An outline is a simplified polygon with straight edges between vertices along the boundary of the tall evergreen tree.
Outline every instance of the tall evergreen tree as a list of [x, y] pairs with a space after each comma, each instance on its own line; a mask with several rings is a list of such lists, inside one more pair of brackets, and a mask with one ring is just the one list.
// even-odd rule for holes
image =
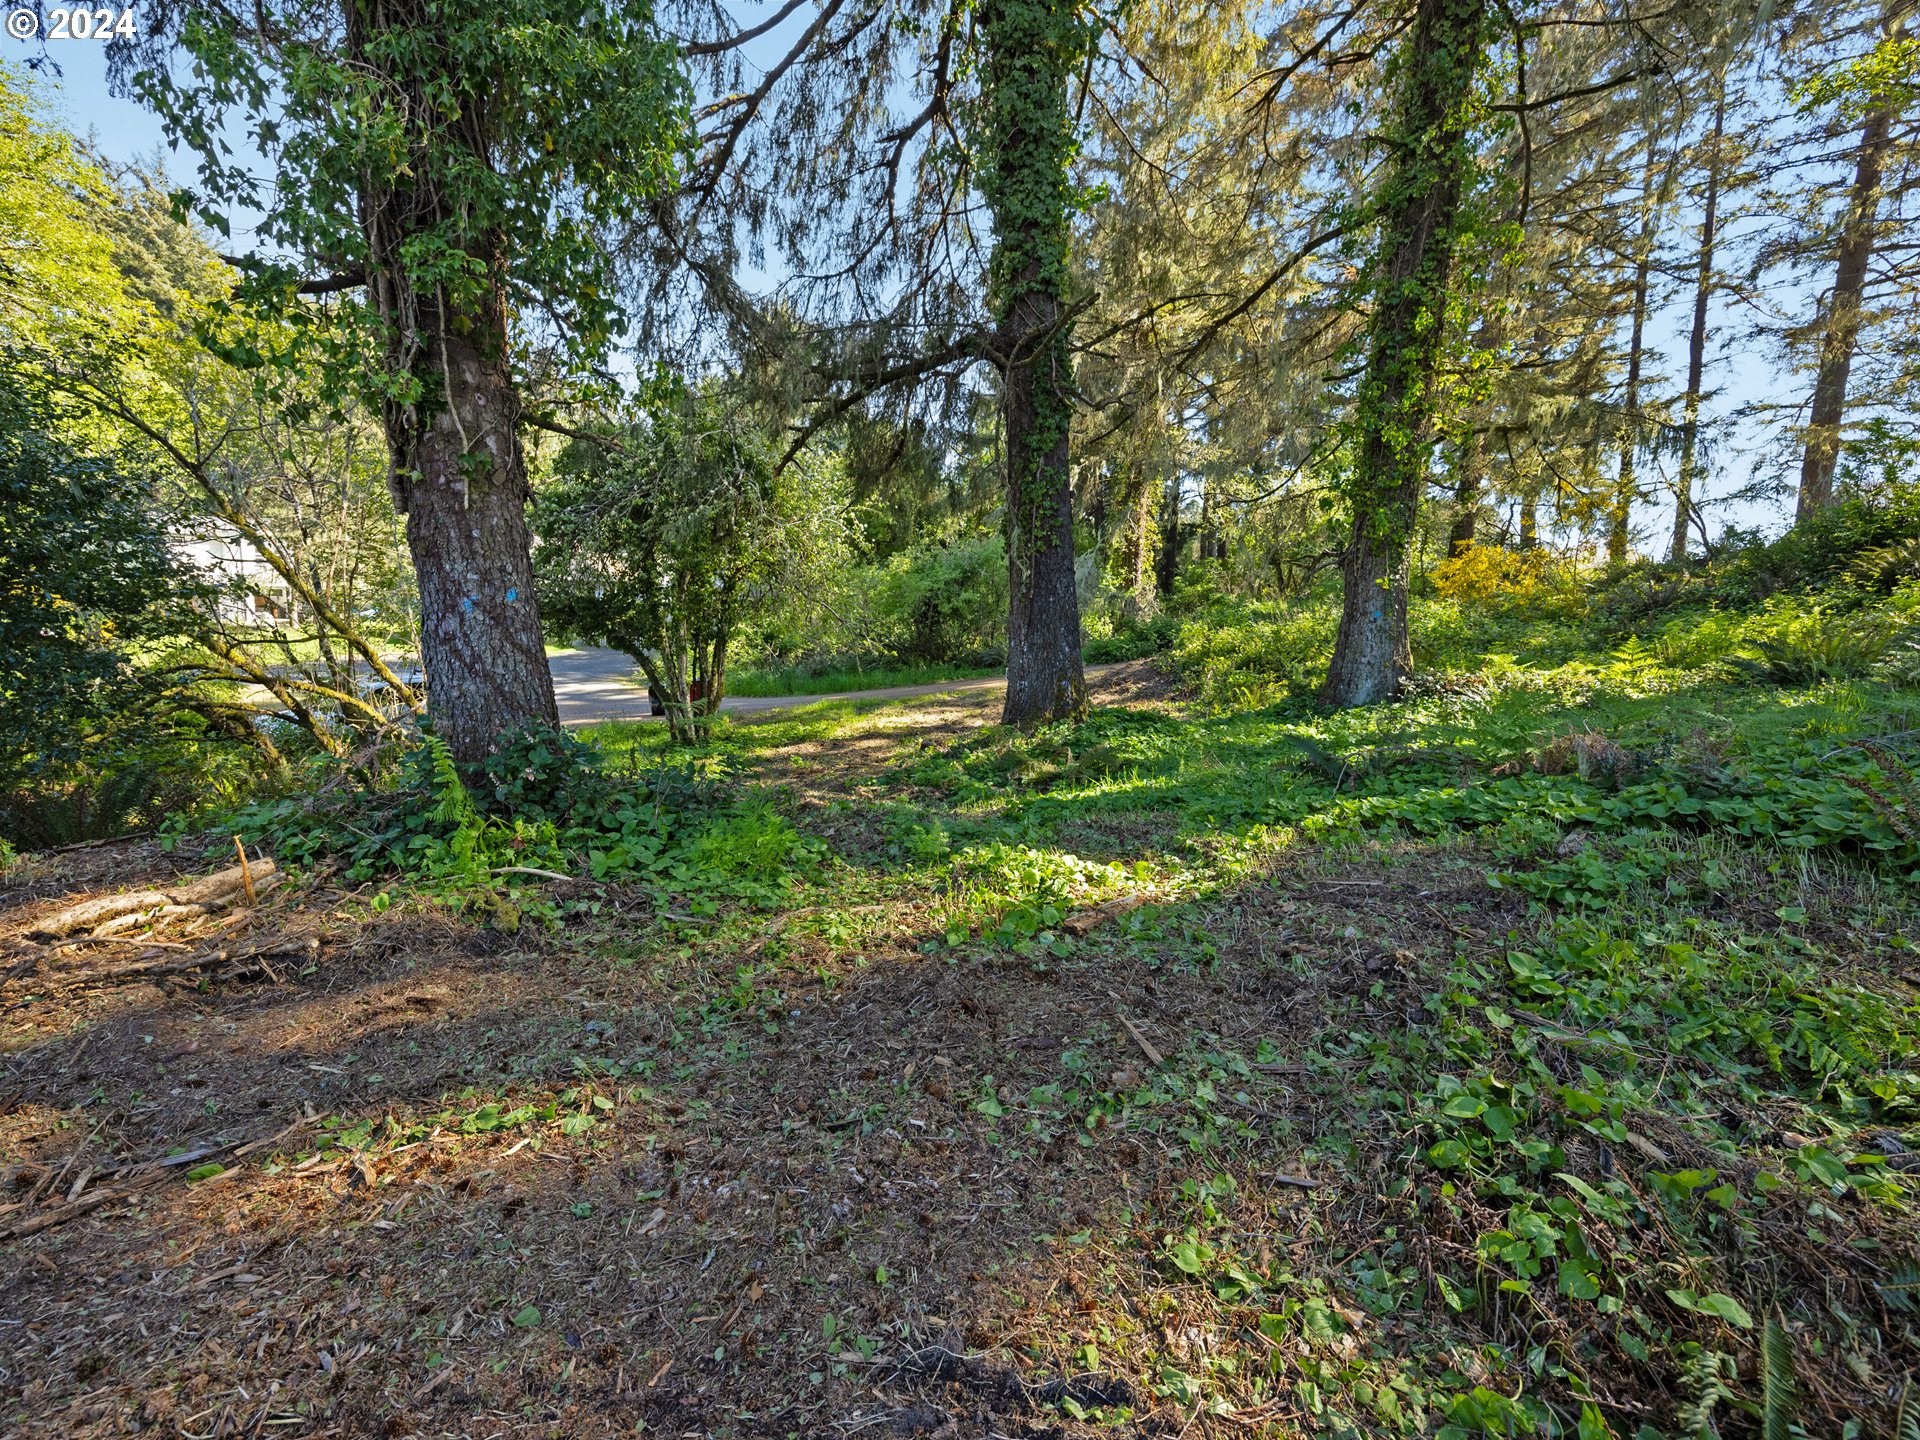
[[1797, 494], [1796, 521], [1802, 521], [1831, 502], [1852, 364], [1861, 329], [1869, 266], [1877, 244], [1877, 223], [1883, 177], [1893, 138], [1894, 105], [1888, 97], [1878, 96], [1869, 101], [1854, 154], [1854, 171], [1839, 234], [1832, 286], [1825, 296], [1815, 376]]
[[1007, 480], [1006, 528], [1010, 578], [1009, 655], [1004, 721], [1021, 726], [1079, 715], [1086, 703], [1077, 594], [1069, 442], [1074, 412], [1069, 304], [1070, 162], [1076, 146], [1067, 98], [1070, 79], [1087, 46], [1088, 31], [1073, 0], [983, 0], [979, 17], [984, 54], [985, 164], [979, 182], [993, 217], [996, 242], [990, 269], [990, 301], [996, 326], [991, 354], [1001, 374]]
[[1388, 175], [1376, 203], [1380, 224], [1373, 319], [1354, 425], [1352, 468], [1344, 487], [1352, 512], [1351, 533], [1342, 557], [1343, 610], [1322, 699], [1339, 707], [1369, 704], [1394, 696], [1412, 671], [1407, 620], [1410, 545], [1433, 448], [1436, 395], [1462, 204], [1474, 162], [1469, 123], [1475, 79], [1487, 41], [1489, 10], [1486, 0], [1420, 0], [1399, 59]]
[[1669, 560], [1676, 565], [1686, 559], [1699, 485], [1699, 438], [1709, 311], [1714, 285], [1721, 190], [1726, 166], [1725, 135], [1728, 101], [1724, 64], [1715, 78], [1712, 126], [1705, 143], [1702, 217], [1698, 235], [1695, 282], [1688, 342], [1688, 370], [1683, 402], [1681, 450]]

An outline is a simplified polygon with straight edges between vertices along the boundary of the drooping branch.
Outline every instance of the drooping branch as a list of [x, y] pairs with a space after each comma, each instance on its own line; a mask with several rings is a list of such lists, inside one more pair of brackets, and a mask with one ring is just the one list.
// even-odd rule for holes
[[760, 24], [728, 36], [708, 41], [689, 42], [681, 45], [680, 53], [687, 58], [701, 58], [733, 50], [754, 40], [776, 28], [804, 4], [807, 0], [788, 0], [775, 14]]
[[[331, 275], [298, 281], [292, 288], [292, 294], [304, 296], [320, 296], [363, 287], [368, 283], [364, 267], [352, 266]], [[240, 257], [221, 254], [217, 257], [224, 263], [249, 275], [260, 273], [268, 265], [254, 257]], [[235, 294], [239, 293], [242, 285], [236, 285]]]

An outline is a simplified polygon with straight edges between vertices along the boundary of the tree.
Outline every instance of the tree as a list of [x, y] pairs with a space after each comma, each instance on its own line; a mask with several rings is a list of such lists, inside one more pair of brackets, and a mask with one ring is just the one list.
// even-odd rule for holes
[[408, 633], [412, 577], [388, 493], [386, 450], [365, 408], [289, 404], [264, 379], [272, 369], [238, 370], [211, 352], [240, 342], [260, 352], [285, 348], [294, 340], [287, 325], [230, 313], [231, 274], [203, 238], [173, 216], [161, 175], [134, 170], [123, 174], [107, 197], [89, 205], [94, 229], [112, 238], [114, 260], [136, 315], [120, 328], [111, 354], [71, 345], [43, 358], [38, 369], [47, 382], [115, 432], [115, 441], [153, 479], [153, 497], [175, 542], [199, 542], [215, 553], [243, 553], [247, 568], [267, 572], [286, 603], [261, 609], [240, 594], [174, 608], [180, 632], [196, 642], [173, 657], [169, 672], [178, 694], [205, 708], [223, 702], [231, 720], [251, 727], [262, 694], [324, 749], [343, 755], [402, 707], [419, 709], [419, 697], [386, 660], [382, 645]]
[[1080, 716], [1086, 705], [1077, 591], [1069, 443], [1073, 417], [1068, 260], [1074, 131], [1068, 107], [1068, 83], [1090, 40], [1074, 0], [981, 0], [985, 164], [979, 182], [993, 217], [996, 241], [989, 274], [989, 301], [997, 328], [991, 351], [1001, 374], [1007, 483], [1006, 528], [1010, 588], [1005, 723], [1023, 726]]
[[[198, 204], [207, 221], [224, 227], [223, 206], [259, 207], [259, 233], [305, 269], [245, 258], [238, 300], [250, 312], [294, 326], [306, 343], [273, 357], [235, 340], [226, 352], [239, 365], [315, 366], [328, 399], [356, 394], [380, 414], [420, 592], [422, 654], [435, 726], [458, 759], [480, 759], [509, 728], [556, 718], [529, 558], [528, 483], [519, 429], [528, 420], [515, 339], [533, 331], [574, 375], [592, 370], [619, 323], [600, 230], [671, 185], [689, 119], [676, 48], [658, 36], [647, 0], [510, 0], [482, 7], [432, 0], [265, 3], [234, 9], [163, 0], [145, 18], [149, 37], [120, 48], [115, 67], [200, 157]], [[218, 136], [233, 111], [242, 113], [279, 181], [264, 192]], [[189, 78], [176, 79], [168, 57], [175, 43], [193, 58]]]
[[129, 644], [169, 633], [162, 608], [191, 594], [197, 582], [173, 559], [144, 484], [103, 460], [81, 454], [59, 436], [53, 409], [13, 370], [0, 368], [0, 597], [0, 780], [11, 784], [24, 772], [61, 764], [126, 738], [126, 731], [153, 718], [155, 688], [129, 665]]
[[1343, 488], [1352, 512], [1350, 537], [1342, 557], [1343, 609], [1322, 699], [1338, 708], [1369, 704], [1394, 696], [1412, 671], [1407, 619], [1409, 551], [1432, 446], [1438, 380], [1462, 202], [1475, 162], [1468, 129], [1476, 73], [1486, 41], [1488, 10], [1485, 0], [1420, 0], [1400, 58], [1388, 175], [1374, 204], [1381, 229], [1365, 372], [1353, 418], [1353, 458]]
[[1831, 502], [1852, 364], [1862, 325], [1869, 266], [1879, 241], [1878, 220], [1883, 176], [1894, 139], [1893, 126], [1901, 93], [1909, 83], [1913, 59], [1896, 23], [1889, 38], [1873, 53], [1900, 73], [1880, 77], [1871, 64], [1848, 78], [1857, 80], [1861, 130], [1854, 154], [1854, 171], [1837, 237], [1833, 283], [1826, 295], [1796, 505], [1796, 522], [1803, 521]]
[[669, 385], [657, 387], [645, 416], [618, 436], [578, 441], [564, 452], [553, 484], [542, 489], [535, 514], [540, 541], [534, 553], [543, 602], [556, 626], [632, 656], [663, 701], [673, 739], [690, 744], [705, 737], [724, 697], [729, 646], [741, 626], [778, 605], [803, 610], [831, 566], [847, 561], [854, 537], [844, 476], [811, 452], [780, 468], [764, 435], [716, 401]]
[[1646, 357], [1645, 332], [1648, 315], [1650, 279], [1654, 264], [1657, 222], [1663, 200], [1664, 183], [1657, 183], [1659, 134], [1649, 129], [1644, 138], [1644, 167], [1637, 205], [1640, 213], [1632, 250], [1628, 354], [1621, 425], [1617, 479], [1605, 507], [1607, 559], [1612, 566], [1625, 563], [1628, 554], [1632, 505], [1640, 497], [1635, 467], [1643, 441], [1642, 382]]
[[17, 358], [32, 356], [36, 365], [48, 356], [115, 336], [131, 319], [131, 308], [113, 261], [113, 245], [91, 220], [96, 209], [110, 194], [105, 177], [79, 153], [70, 137], [44, 121], [25, 76], [0, 63], [0, 347]]
[[1723, 59], [1715, 73], [1712, 127], [1705, 143], [1705, 177], [1697, 254], [1697, 268], [1689, 333], [1687, 382], [1683, 402], [1682, 443], [1669, 561], [1676, 565], [1685, 560], [1696, 509], [1699, 472], [1699, 439], [1709, 308], [1715, 281], [1715, 250], [1718, 237], [1719, 208], [1725, 169], [1725, 132], [1728, 104], [1726, 65]]

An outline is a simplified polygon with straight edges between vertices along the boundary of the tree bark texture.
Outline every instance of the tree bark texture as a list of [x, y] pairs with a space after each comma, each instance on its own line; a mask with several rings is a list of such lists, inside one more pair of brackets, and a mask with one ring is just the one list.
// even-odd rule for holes
[[1802, 522], [1831, 502], [1851, 365], [1861, 326], [1866, 275], [1876, 244], [1877, 214], [1884, 168], [1892, 140], [1891, 108], [1881, 103], [1867, 113], [1857, 152], [1855, 174], [1841, 228], [1834, 286], [1827, 305], [1826, 322], [1820, 347], [1798, 495], [1796, 523]]
[[421, 595], [421, 647], [433, 727], [457, 759], [470, 762], [486, 756], [503, 733], [529, 723], [558, 724], [557, 709], [533, 585], [526, 506], [530, 496], [518, 431], [519, 399], [502, 359], [491, 357], [463, 338], [448, 337], [443, 346], [445, 398], [418, 435], [411, 478], [402, 484], [408, 542]]
[[[1009, 653], [1003, 723], [1023, 726], [1076, 717], [1085, 710], [1086, 696], [1074, 562], [1075, 556], [1067, 426], [1048, 423], [1048, 414], [1064, 414], [1070, 402], [1070, 381], [1063, 371], [1065, 347], [1045, 346], [1048, 359], [1038, 363], [1012, 363], [1004, 371], [1003, 390], [1009, 481], [1007, 540], [1010, 584]], [[1057, 302], [1016, 309], [1034, 316], [1032, 336], [1059, 325]]]
[[1409, 550], [1430, 458], [1436, 403], [1432, 392], [1444, 344], [1444, 317], [1452, 276], [1458, 214], [1472, 159], [1466, 144], [1467, 111], [1487, 29], [1487, 0], [1420, 0], [1402, 59], [1394, 153], [1381, 201], [1381, 270], [1367, 365], [1357, 409], [1356, 455], [1347, 494], [1353, 509], [1352, 534], [1342, 556], [1343, 611], [1322, 700], [1338, 708], [1370, 704], [1396, 696], [1412, 669], [1406, 614]]

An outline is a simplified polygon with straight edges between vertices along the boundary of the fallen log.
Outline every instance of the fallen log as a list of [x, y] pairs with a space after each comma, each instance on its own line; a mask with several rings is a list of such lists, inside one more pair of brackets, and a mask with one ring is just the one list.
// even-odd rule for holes
[[252, 861], [249, 866], [236, 866], [185, 884], [165, 889], [150, 889], [97, 898], [69, 907], [43, 919], [28, 932], [28, 938], [44, 942], [65, 938], [121, 918], [174, 907], [211, 907], [216, 910], [231, 905], [246, 893], [249, 877], [257, 892], [263, 879], [276, 873], [274, 861], [263, 857]]
[[313, 935], [281, 936], [244, 946], [211, 948], [179, 958], [162, 955], [143, 957], [127, 964], [73, 972], [68, 978], [75, 984], [92, 984], [138, 976], [161, 977], [230, 966], [229, 974], [239, 974], [258, 968], [277, 981], [277, 975], [266, 961], [283, 957], [305, 960], [319, 954], [319, 940]]

